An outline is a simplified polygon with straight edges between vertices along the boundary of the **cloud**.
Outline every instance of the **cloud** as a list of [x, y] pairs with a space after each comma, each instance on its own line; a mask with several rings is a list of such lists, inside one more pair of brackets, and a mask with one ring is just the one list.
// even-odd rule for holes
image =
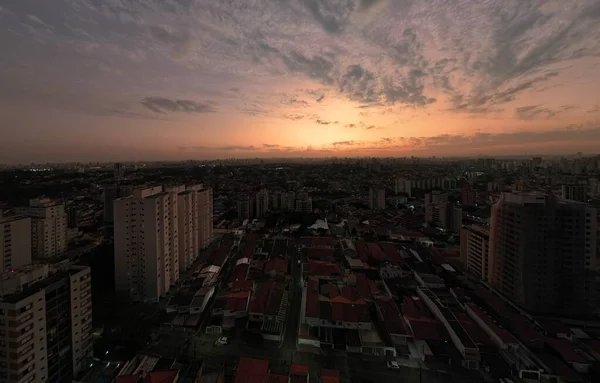
[[517, 117], [521, 119], [526, 120], [541, 118], [551, 118], [561, 114], [565, 113], [570, 110], [576, 108], [572, 105], [564, 105], [556, 109], [545, 108], [540, 105], [530, 105], [516, 108], [515, 110]]
[[346, 128], [354, 128], [357, 126], [353, 123], [351, 123], [344, 126]]
[[167, 26], [158, 25], [149, 27], [150, 35], [156, 40], [171, 47], [171, 56], [178, 59], [185, 57], [190, 52], [192, 45], [192, 38], [190, 32], [185, 29], [177, 29]]
[[304, 118], [305, 117], [304, 115], [296, 114], [285, 114], [287, 115], [283, 115], [282, 118], [292, 120], [300, 120]]
[[251, 152], [259, 150], [257, 147], [250, 145], [225, 145], [223, 146], [197, 146], [187, 147], [183, 146], [179, 148], [183, 150], [190, 149], [194, 150], [211, 151], [221, 151], [244, 152]]
[[318, 119], [317, 121], [316, 119], [316, 123], [320, 125], [328, 125], [332, 123], [333, 122], [327, 121], [326, 121]]
[[263, 147], [266, 148], [272, 149], [273, 148], [277, 148], [280, 146], [276, 144], [263, 144]]
[[325, 97], [325, 95], [323, 95], [319, 96], [316, 100], [317, 102], [321, 102]]
[[151, 110], [157, 113], [179, 112], [190, 113], [209, 113], [217, 111], [213, 102], [207, 102], [201, 103], [189, 100], [174, 100], [161, 97], [146, 97], [141, 102], [142, 105]]
[[346, 146], [353, 146], [358, 144], [359, 143], [353, 140], [349, 140], [347, 141], [343, 141], [333, 142], [331, 145], [335, 146], [333, 147]]
[[600, 112], [600, 105], [595, 105], [595, 106], [587, 110], [586, 113], [595, 113]]
[[53, 27], [44, 22], [38, 17], [30, 14], [31, 15], [27, 15], [27, 19], [35, 24], [35, 25], [40, 26], [44, 28], [49, 30], [53, 30]]

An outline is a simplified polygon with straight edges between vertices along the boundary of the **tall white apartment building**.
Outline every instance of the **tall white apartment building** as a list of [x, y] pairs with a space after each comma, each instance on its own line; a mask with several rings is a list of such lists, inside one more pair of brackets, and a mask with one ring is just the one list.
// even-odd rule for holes
[[10, 216], [5, 218], [0, 217], [0, 278], [5, 274], [10, 272], [14, 269], [20, 268], [26, 265], [31, 264], [32, 260], [31, 245], [31, 218], [22, 216]]
[[8, 277], [4, 278], [0, 288], [0, 381], [22, 383], [37, 382], [70, 382], [88, 367], [93, 355], [91, 285], [90, 268], [81, 266], [69, 266], [62, 268], [52, 268], [47, 265], [35, 265], [22, 270], [17, 270]]
[[47, 198], [31, 199], [29, 207], [19, 207], [15, 209], [15, 214], [26, 216], [31, 218], [31, 233], [32, 255], [34, 259], [44, 259], [53, 258], [62, 255], [67, 249], [67, 216], [64, 204], [58, 202]]
[[180, 270], [185, 270], [196, 260], [201, 249], [209, 246], [212, 235], [212, 189], [204, 188], [201, 184], [187, 187], [181, 186], [167, 188], [157, 187], [135, 190], [132, 196], [115, 200], [114, 204], [115, 252], [115, 282], [117, 291], [127, 293], [136, 300], [155, 300], [166, 294], [172, 285], [178, 281]]
[[198, 193], [194, 190], [189, 190], [178, 193], [178, 200], [178, 222], [179, 228], [178, 232], [179, 238], [179, 266], [180, 270], [185, 270], [192, 264], [197, 257], [199, 252], [199, 236], [200, 232], [199, 227], [200, 222], [198, 214]]
[[212, 188], [202, 186], [197, 190], [198, 196], [198, 214], [200, 223], [199, 228], [200, 232], [199, 239], [200, 248], [203, 249], [208, 247], [212, 241], [213, 231], [213, 192]]
[[115, 200], [114, 205], [115, 282], [117, 292], [127, 292], [132, 298], [142, 300], [155, 300], [166, 294], [179, 277], [179, 247], [177, 191], [169, 192], [164, 192], [161, 186], [151, 188], [135, 190], [133, 195], [125, 198]]

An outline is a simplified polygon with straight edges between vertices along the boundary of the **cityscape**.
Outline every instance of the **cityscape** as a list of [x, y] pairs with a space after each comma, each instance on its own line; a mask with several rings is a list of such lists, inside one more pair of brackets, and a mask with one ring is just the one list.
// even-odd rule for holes
[[0, 383], [600, 383], [600, 0], [0, 0]]
[[4, 337], [3, 379], [13, 382], [285, 382], [596, 382], [600, 374], [600, 214], [600, 156], [575, 155], [556, 159], [540, 157], [521, 159], [334, 158], [315, 160], [254, 160], [190, 161], [179, 163], [50, 164], [6, 169], [2, 172], [0, 251], [2, 278], [0, 302]]

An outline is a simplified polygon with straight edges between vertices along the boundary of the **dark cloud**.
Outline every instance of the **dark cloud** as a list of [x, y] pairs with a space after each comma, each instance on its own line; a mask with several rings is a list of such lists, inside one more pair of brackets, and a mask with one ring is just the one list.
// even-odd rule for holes
[[316, 102], [321, 102], [325, 97], [325, 95], [323, 95], [319, 96], [316, 100]]
[[371, 125], [369, 126], [368, 126], [364, 129], [369, 130], [375, 129], [378, 128], [374, 125]]
[[181, 58], [185, 56], [190, 52], [192, 45], [192, 38], [190, 33], [187, 29], [179, 30], [164, 26], [150, 26], [150, 34], [154, 39], [170, 46], [171, 48], [171, 55], [175, 58]]
[[532, 119], [543, 118], [551, 118], [564, 113], [572, 109], [574, 109], [574, 105], [565, 105], [555, 109], [546, 108], [541, 105], [530, 105], [516, 108], [515, 112], [518, 118], [526, 120]]
[[328, 125], [332, 123], [330, 121], [326, 121], [318, 119], [317, 121], [316, 119], [316, 123], [322, 125]]
[[351, 123], [352, 124], [348, 124], [343, 127], [347, 128], [355, 128], [356, 126], [355, 124]]
[[[253, 145], [248, 146], [240, 145], [227, 145], [223, 146], [194, 146], [189, 148], [195, 150], [218, 151], [239, 151], [246, 152], [255, 151], [259, 149]], [[187, 147], [182, 147], [180, 148], [184, 149]]]
[[189, 100], [173, 100], [161, 97], [146, 97], [141, 102], [142, 105], [157, 113], [179, 112], [190, 113], [209, 113], [217, 111], [213, 102], [207, 102], [201, 103]]
[[[560, 129], [542, 131], [525, 131], [502, 133], [489, 133], [479, 132], [472, 135], [458, 135], [446, 134], [429, 137], [399, 137], [385, 143], [397, 145], [404, 147], [413, 147], [417, 146], [423, 148], [432, 149], [443, 147], [450, 148], [458, 146], [471, 148], [471, 153], [476, 150], [482, 150], [488, 148], [508, 148], [512, 147], [516, 148], [524, 146], [541, 147], [540, 145], [551, 144], [563, 145], [590, 142], [598, 142], [600, 139], [600, 127], [592, 127], [584, 128], [584, 126], [577, 124], [572, 124]], [[577, 130], [578, 134], [574, 135], [572, 130]]]
[[295, 120], [300, 120], [304, 118], [305, 117], [304, 115], [294, 114], [287, 114], [282, 116], [282, 118], [286, 119]]
[[359, 143], [353, 140], [349, 140], [347, 141], [343, 141], [333, 142], [331, 145], [335, 147], [342, 146], [351, 146], [359, 144]]
[[326, 32], [336, 34], [342, 32], [348, 22], [350, 16], [356, 7], [353, 1], [343, 0], [302, 0], [302, 2]]
[[270, 148], [268, 149], [275, 148], [279, 148], [280, 146], [281, 145], [273, 144], [263, 144], [264, 149], [265, 148]]

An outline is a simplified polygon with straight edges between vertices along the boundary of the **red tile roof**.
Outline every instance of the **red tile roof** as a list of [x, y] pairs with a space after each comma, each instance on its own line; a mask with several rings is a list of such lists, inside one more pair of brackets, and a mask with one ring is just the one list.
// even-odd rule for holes
[[518, 344], [518, 341], [506, 330], [502, 328], [494, 322], [490, 316], [477, 306], [467, 302], [466, 306], [480, 319], [505, 343], [510, 344]]
[[304, 376], [309, 374], [309, 369], [307, 365], [296, 364], [292, 364], [290, 370], [290, 375], [299, 375]]
[[236, 383], [264, 383], [269, 369], [269, 361], [265, 360], [250, 358], [243, 357], [239, 360], [235, 382]]
[[493, 341], [490, 337], [470, 316], [465, 313], [461, 311], [454, 311], [453, 313], [458, 320], [460, 324], [476, 345], [483, 345], [491, 347], [494, 347], [495, 345]]
[[238, 281], [244, 281], [248, 275], [248, 271], [250, 266], [246, 263], [242, 263], [242, 264], [237, 265], [233, 270], [229, 279], [229, 283], [234, 283]]
[[380, 309], [383, 317], [383, 326], [389, 334], [405, 335], [407, 334], [407, 330], [399, 309], [393, 299], [389, 298], [386, 299], [380, 298], [376, 300], [376, 302]]
[[369, 282], [373, 282], [369, 280], [368, 281], [364, 273], [356, 273], [357, 287], [361, 297], [364, 299], [372, 299], [371, 289], [370, 286]]
[[385, 253], [377, 243], [368, 243], [367, 245], [372, 257], [380, 261], [382, 261], [387, 260], [387, 256]]
[[178, 376], [178, 370], [168, 370], [166, 371], [159, 371], [151, 372], [144, 378], [144, 383], [171, 383], [175, 382]]
[[322, 378], [322, 382], [325, 383], [339, 383], [340, 379], [340, 375], [338, 370], [322, 368], [321, 372]]
[[307, 248], [306, 251], [306, 256], [311, 259], [328, 259], [333, 258], [335, 254], [335, 250], [333, 249], [310, 248]]
[[244, 257], [252, 259], [254, 255], [255, 249], [257, 244], [257, 240], [251, 239], [245, 242], [242, 249], [241, 255]]
[[328, 276], [326, 277], [341, 275], [341, 270], [339, 265], [331, 262], [318, 260], [309, 260], [308, 264], [309, 270], [311, 275], [318, 276]]
[[265, 382], [266, 383], [288, 383], [289, 379], [290, 378], [286, 375], [270, 374], [268, 374], [266, 379]]
[[381, 243], [379, 244], [385, 253], [387, 258], [391, 263], [396, 265], [403, 264], [405, 263], [396, 246], [391, 243]]
[[426, 305], [420, 298], [414, 299], [411, 297], [405, 297], [402, 306], [402, 312], [405, 318], [407, 319], [414, 334], [415, 338], [419, 339], [440, 341], [449, 339], [449, 336], [442, 323], [437, 320]]
[[137, 382], [141, 380], [141, 376], [140, 374], [137, 374], [133, 375], [123, 375], [117, 376], [116, 380], [115, 378], [115, 383], [139, 383]]
[[330, 247], [333, 248], [337, 242], [338, 241], [334, 238], [328, 237], [305, 237], [301, 238], [301, 240], [304, 245], [308, 247], [319, 248], [326, 248]]
[[254, 280], [242, 280], [235, 282], [231, 287], [231, 291], [233, 292], [242, 291], [244, 290], [249, 291], [253, 288], [254, 284]]
[[274, 271], [279, 275], [284, 274], [286, 274], [288, 270], [288, 258], [287, 256], [284, 258], [272, 258], [268, 260], [264, 267], [264, 272], [267, 273]]
[[553, 350], [565, 361], [571, 363], [579, 363], [583, 364], [590, 363], [587, 359], [578, 352], [574, 344], [567, 340], [563, 339], [556, 339], [546, 338], [545, 343]]
[[229, 293], [227, 296], [227, 301], [225, 306], [225, 310], [230, 310], [235, 312], [246, 311], [247, 309], [248, 299], [250, 292], [248, 291], [239, 291], [241, 292]]
[[364, 242], [356, 242], [356, 248], [358, 257], [363, 261], [366, 262], [369, 258], [370, 253], [367, 244]]

